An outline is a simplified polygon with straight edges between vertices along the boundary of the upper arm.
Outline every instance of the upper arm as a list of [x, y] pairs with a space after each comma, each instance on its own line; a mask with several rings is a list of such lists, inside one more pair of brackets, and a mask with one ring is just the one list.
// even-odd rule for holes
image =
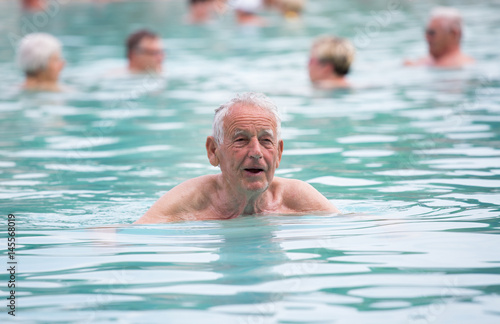
[[169, 222], [177, 220], [175, 216], [176, 204], [175, 199], [170, 199], [175, 197], [172, 192], [176, 188], [173, 188], [156, 201], [148, 210], [144, 215], [134, 222], [134, 224], [147, 224], [163, 222]]

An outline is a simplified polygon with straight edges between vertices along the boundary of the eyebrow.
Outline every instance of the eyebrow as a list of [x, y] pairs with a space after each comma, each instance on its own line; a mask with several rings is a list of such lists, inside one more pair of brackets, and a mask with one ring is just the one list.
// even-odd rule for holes
[[[274, 137], [274, 131], [271, 129], [266, 129], [262, 131], [257, 135], [271, 135], [269, 136]], [[235, 137], [241, 134], [245, 134], [247, 133], [243, 130], [236, 130], [234, 133], [234, 137]]]
[[265, 135], [271, 135], [269, 136], [274, 137], [274, 133], [272, 129], [266, 129], [265, 131], [264, 129], [262, 133]]

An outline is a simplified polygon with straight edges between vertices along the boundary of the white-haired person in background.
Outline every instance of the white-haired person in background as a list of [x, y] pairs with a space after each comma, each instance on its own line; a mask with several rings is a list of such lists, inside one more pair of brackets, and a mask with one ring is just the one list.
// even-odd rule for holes
[[462, 37], [462, 17], [460, 13], [457, 9], [449, 7], [437, 7], [432, 10], [428, 24], [425, 31], [426, 39], [428, 44], [429, 56], [418, 60], [412, 61], [408, 60], [404, 62], [407, 66], [423, 65], [456, 68], [464, 65], [473, 63], [474, 59], [468, 56], [461, 51], [460, 45]]
[[299, 180], [275, 177], [275, 171], [279, 167], [284, 147], [281, 137], [281, 123], [278, 109], [274, 103], [263, 94], [253, 93], [245, 93], [232, 99], [215, 110], [212, 128], [212, 135], [206, 138], [206, 149], [209, 162], [212, 166], [220, 168], [221, 173], [202, 176], [185, 181], [173, 188], [164, 195], [139, 219], [135, 223], [155, 223], [191, 220], [218, 220], [234, 218], [243, 215], [282, 214], [291, 215], [317, 213], [333, 214], [340, 212], [325, 197], [309, 184]]
[[321, 36], [316, 39], [311, 47], [310, 56], [308, 67], [310, 79], [314, 86], [321, 89], [348, 88], [350, 85], [346, 76], [349, 72], [350, 68], [355, 56], [355, 48], [349, 40], [333, 36]]
[[50, 34], [42, 33], [33, 33], [25, 36], [20, 42], [17, 54], [17, 60], [20, 67], [25, 74], [25, 80], [23, 88], [27, 90], [44, 91], [61, 91], [62, 89], [59, 83], [59, 77], [60, 73], [64, 67], [65, 63], [62, 57], [62, 46], [59, 40]]
[[238, 24], [243, 25], [262, 26], [266, 25], [266, 21], [261, 17], [257, 13], [263, 8], [263, 4], [262, 0], [228, 0], [228, 6], [232, 7], [235, 11], [236, 16], [236, 20]]

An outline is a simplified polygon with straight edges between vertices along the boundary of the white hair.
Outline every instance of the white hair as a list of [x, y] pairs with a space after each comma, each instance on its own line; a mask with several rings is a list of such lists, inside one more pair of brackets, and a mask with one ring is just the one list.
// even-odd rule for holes
[[33, 33], [25, 36], [20, 42], [17, 54], [17, 61], [21, 69], [28, 75], [32, 75], [44, 70], [47, 66], [51, 55], [56, 54], [60, 54], [62, 50], [62, 46], [59, 40], [47, 33]]
[[257, 13], [262, 7], [262, 0], [228, 0], [228, 5], [236, 10], [237, 10], [248, 13]]
[[445, 28], [454, 29], [459, 32], [463, 31], [462, 30], [462, 16], [458, 9], [451, 7], [436, 7], [431, 11], [430, 18], [432, 19], [439, 18], [443, 19]]
[[279, 115], [279, 111], [277, 107], [268, 97], [261, 93], [247, 92], [248, 93], [238, 94], [233, 98], [216, 109], [212, 126], [212, 136], [214, 136], [215, 140], [218, 145], [222, 144], [224, 136], [224, 127], [223, 123], [231, 108], [236, 105], [239, 104], [258, 107], [271, 113], [276, 121], [276, 128], [278, 141], [281, 139], [281, 119]]

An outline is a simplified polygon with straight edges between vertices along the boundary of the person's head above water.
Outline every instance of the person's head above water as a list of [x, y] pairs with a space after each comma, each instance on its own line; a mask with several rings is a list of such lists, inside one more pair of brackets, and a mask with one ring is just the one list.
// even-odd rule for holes
[[64, 67], [65, 63], [62, 57], [62, 46], [59, 40], [50, 34], [42, 33], [27, 34], [21, 41], [18, 48], [17, 57], [18, 64], [24, 73], [26, 77], [24, 88], [29, 90], [52, 91], [57, 91], [61, 90], [58, 82], [60, 73]]
[[301, 15], [304, 10], [305, 5], [306, 1], [304, 0], [279, 0], [278, 2], [278, 6], [281, 12], [285, 18], [289, 19], [293, 19], [297, 18]]
[[255, 191], [262, 192], [266, 190], [273, 179], [275, 170], [280, 164], [283, 148], [283, 142], [280, 138], [281, 128], [281, 123], [277, 107], [264, 94], [250, 93], [245, 93], [234, 98], [216, 110], [213, 125], [213, 134], [207, 140], [206, 145], [209, 161], [214, 166], [219, 166], [223, 175], [234, 190], [241, 192], [248, 191]]
[[266, 21], [261, 17], [257, 13], [262, 9], [263, 5], [262, 0], [229, 0], [227, 5], [234, 9], [236, 15], [236, 19], [237, 23], [241, 25], [260, 26], [266, 25]]
[[316, 39], [313, 44], [310, 53], [310, 57], [308, 66], [310, 81], [316, 86], [320, 88], [328, 88], [349, 87], [346, 76], [349, 72], [350, 68], [355, 56], [355, 48], [349, 40], [333, 36], [321, 36]]
[[161, 73], [164, 56], [164, 51], [161, 39], [157, 34], [149, 30], [143, 29], [132, 34], [127, 38], [126, 47], [128, 62], [128, 70], [133, 73]]
[[323, 212], [335, 213], [339, 211], [322, 195], [310, 185], [302, 181], [275, 177], [275, 170], [280, 166], [284, 145], [281, 135], [281, 123], [277, 107], [272, 101], [263, 94], [253, 93], [244, 93], [235, 97], [216, 109], [212, 127], [212, 135], [206, 138], [206, 150], [210, 164], [220, 168], [221, 174], [207, 175], [189, 180], [173, 188], [155, 203], [136, 223], [151, 223], [180, 220], [225, 219], [251, 214], [289, 214]]
[[190, 23], [197, 24], [201, 24], [210, 21], [212, 14], [215, 9], [215, 1], [221, 1], [219, 0], [189, 0], [189, 14], [188, 19]]
[[462, 36], [462, 18], [460, 13], [457, 9], [448, 7], [437, 7], [431, 11], [430, 18], [425, 32], [429, 50], [429, 54], [433, 57], [437, 59], [455, 50], [459, 49]]
[[450, 7], [436, 7], [431, 12], [425, 31], [425, 36], [428, 47], [429, 56], [415, 61], [406, 61], [404, 65], [426, 65], [440, 67], [449, 67], [454, 68], [475, 62], [472, 58], [461, 52], [461, 42], [463, 34], [462, 17], [460, 13], [457, 9]]

